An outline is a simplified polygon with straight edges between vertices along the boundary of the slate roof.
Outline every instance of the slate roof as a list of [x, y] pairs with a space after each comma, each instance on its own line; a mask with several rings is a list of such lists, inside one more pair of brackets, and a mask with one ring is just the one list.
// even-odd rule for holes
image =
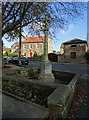
[[87, 43], [87, 41], [75, 38], [75, 39], [62, 43], [65, 45], [66, 44], [78, 44]]

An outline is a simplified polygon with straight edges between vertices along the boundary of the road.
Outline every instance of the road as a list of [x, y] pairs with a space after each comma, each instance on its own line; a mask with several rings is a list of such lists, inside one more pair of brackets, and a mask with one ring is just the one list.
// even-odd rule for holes
[[[52, 69], [55, 70], [62, 71], [75, 73], [84, 74], [89, 74], [89, 65], [84, 65], [80, 64], [82, 65], [78, 64], [66, 64], [68, 63], [62, 64], [56, 63], [52, 63]], [[41, 62], [39, 61], [31, 61], [30, 64], [31, 67], [38, 67], [39, 68], [41, 64]]]
[[54, 70], [58, 70], [70, 72], [75, 73], [84, 74], [88, 74], [89, 70], [88, 72], [89, 68], [89, 66], [85, 65], [71, 64], [52, 64], [53, 71]]

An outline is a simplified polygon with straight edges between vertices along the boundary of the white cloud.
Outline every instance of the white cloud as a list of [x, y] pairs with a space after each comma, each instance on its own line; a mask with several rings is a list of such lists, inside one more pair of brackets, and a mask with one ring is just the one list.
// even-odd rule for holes
[[74, 24], [70, 24], [72, 25], [69, 25], [68, 29], [66, 31], [64, 30], [61, 31], [62, 35], [68, 34], [72, 31]]

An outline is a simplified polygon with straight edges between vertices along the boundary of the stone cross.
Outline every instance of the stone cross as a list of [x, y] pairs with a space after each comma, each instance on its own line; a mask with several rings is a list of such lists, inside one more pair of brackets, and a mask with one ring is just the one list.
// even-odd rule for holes
[[44, 45], [44, 54], [43, 59], [41, 63], [41, 72], [38, 79], [44, 82], [54, 82], [55, 79], [53, 74], [52, 73], [52, 65], [48, 59], [48, 23], [50, 19], [47, 17], [49, 16], [47, 16], [44, 21], [45, 25], [44, 32], [45, 36]]
[[44, 45], [44, 52], [43, 61], [49, 61], [48, 58], [48, 22], [50, 21], [48, 17], [47, 15], [44, 21], [45, 25], [44, 32], [45, 36]]

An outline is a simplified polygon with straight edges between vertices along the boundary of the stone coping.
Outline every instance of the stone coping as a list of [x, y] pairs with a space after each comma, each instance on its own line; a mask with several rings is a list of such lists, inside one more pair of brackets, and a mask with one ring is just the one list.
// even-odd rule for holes
[[78, 79], [79, 79], [80, 75], [78, 74], [76, 74], [68, 85], [69, 89], [70, 87], [73, 88], [75, 84], [76, 84]]
[[64, 85], [62, 84], [49, 95], [47, 99], [48, 103], [48, 106], [50, 113], [55, 115], [55, 117], [59, 117], [60, 119], [60, 117], [65, 118], [67, 117], [68, 111], [70, 107], [72, 99], [73, 99], [74, 94], [76, 86], [77, 81], [80, 75], [76, 74], [68, 85]]
[[36, 85], [41, 86], [39, 85], [46, 87], [44, 86], [48, 87], [51, 87], [55, 89], [56, 88], [62, 84], [54, 83], [49, 83], [41, 81], [38, 80], [25, 78], [21, 77], [17, 77], [15, 76], [13, 77], [9, 75], [3, 75], [2, 77], [2, 81], [3, 79], [6, 80], [11, 81], [15, 81], [19, 83], [22, 83], [27, 86], [32, 85]]
[[55, 105], [55, 104], [61, 107], [62, 110], [63, 108], [63, 106], [66, 105], [67, 100], [66, 102], [67, 98], [68, 100], [69, 95], [69, 91], [68, 86], [61, 85], [63, 86], [60, 86], [54, 91], [53, 92], [49, 97], [48, 95], [48, 104], [52, 104]]

